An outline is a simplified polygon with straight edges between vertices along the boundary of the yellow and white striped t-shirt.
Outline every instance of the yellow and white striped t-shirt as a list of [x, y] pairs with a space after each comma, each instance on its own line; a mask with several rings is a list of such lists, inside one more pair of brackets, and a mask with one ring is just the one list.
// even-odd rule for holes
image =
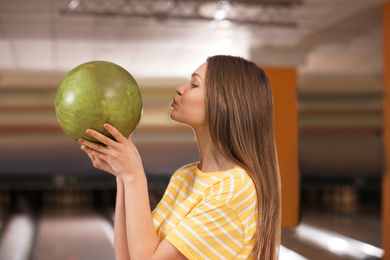
[[159, 240], [167, 239], [189, 259], [254, 259], [254, 235], [257, 219], [257, 196], [253, 181], [243, 169], [237, 166], [227, 171], [208, 173], [200, 171], [197, 163], [192, 163], [177, 170], [173, 175], [162, 199], [153, 212], [153, 219]]

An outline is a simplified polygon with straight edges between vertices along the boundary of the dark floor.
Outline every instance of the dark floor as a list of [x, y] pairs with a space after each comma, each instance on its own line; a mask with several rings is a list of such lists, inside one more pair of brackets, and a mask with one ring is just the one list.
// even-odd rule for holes
[[383, 253], [381, 247], [380, 187], [379, 182], [375, 181], [370, 183], [370, 185], [358, 186], [352, 182], [336, 183], [324, 183], [320, 185], [317, 183], [305, 184], [301, 186], [301, 215], [299, 227], [294, 228], [282, 228], [282, 244], [286, 247], [306, 258], [314, 260], [343, 259], [381, 259]]
[[[357, 252], [363, 243], [379, 248], [381, 247], [381, 225], [379, 216], [362, 216], [350, 214], [344, 214], [337, 212], [333, 212], [322, 210], [315, 210], [307, 209], [302, 211], [302, 218], [300, 224], [297, 228], [282, 228], [282, 245], [308, 259], [318, 260], [339, 259], [381, 259], [374, 255], [370, 256], [364, 253], [349, 254], [348, 249]], [[344, 243], [349, 240], [354, 241], [348, 246], [340, 245], [340, 250], [332, 249], [332, 241]], [[322, 236], [322, 231], [326, 236]], [[322, 241], [315, 241], [319, 239]]]
[[[0, 189], [0, 260], [24, 259], [35, 260], [81, 260], [114, 259], [112, 218], [115, 195], [115, 190], [97, 191], [78, 189], [61, 189], [36, 192], [12, 192]], [[370, 201], [362, 200], [358, 192], [350, 187], [338, 187], [327, 192], [309, 191], [302, 193], [301, 214], [299, 227], [293, 228], [282, 228], [282, 244], [284, 249], [293, 251], [300, 256], [296, 257], [287, 254], [285, 250], [281, 250], [280, 260], [291, 260], [308, 259], [313, 260], [346, 259], [381, 259], [381, 235], [380, 204], [377, 200]], [[158, 188], [151, 188], [151, 208], [157, 201], [162, 189]]]

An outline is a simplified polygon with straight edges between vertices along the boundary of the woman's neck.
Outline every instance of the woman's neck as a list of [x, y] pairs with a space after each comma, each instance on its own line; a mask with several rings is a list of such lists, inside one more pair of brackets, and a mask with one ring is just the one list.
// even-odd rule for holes
[[195, 132], [199, 150], [200, 154], [200, 158], [199, 169], [204, 172], [215, 172], [228, 170], [234, 168], [236, 164], [231, 160], [226, 157], [219, 151], [218, 151], [213, 142], [208, 128], [203, 128], [205, 129], [200, 129], [194, 130]]

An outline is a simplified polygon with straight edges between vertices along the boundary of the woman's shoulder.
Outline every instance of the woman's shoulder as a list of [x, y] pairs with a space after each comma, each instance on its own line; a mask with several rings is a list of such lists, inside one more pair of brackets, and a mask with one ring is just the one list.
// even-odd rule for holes
[[179, 175], [191, 173], [191, 174], [195, 173], [197, 166], [198, 163], [196, 162], [192, 163], [190, 163], [186, 165], [182, 166], [175, 171], [172, 175], [172, 177], [178, 176]]
[[248, 182], [252, 182], [252, 180], [251, 178], [245, 169], [239, 166], [237, 166], [232, 169], [228, 171], [229, 173], [233, 174], [233, 175], [238, 182], [239, 183], [241, 183], [241, 185], [244, 185], [248, 183]]
[[[231, 203], [237, 201], [241, 200], [252, 194], [255, 189], [255, 186], [253, 181], [247, 172], [242, 168], [237, 166], [232, 169], [222, 172], [217, 175], [209, 177], [214, 180], [211, 186], [215, 186], [210, 191], [215, 196], [211, 196], [222, 199], [227, 195], [226, 201]], [[216, 194], [215, 190], [219, 191]]]
[[192, 162], [194, 163], [190, 163], [186, 165], [182, 166], [175, 171], [175, 173], [186, 171], [190, 171], [192, 172], [196, 170], [198, 163], [199, 162]]
[[238, 166], [229, 170], [218, 176], [211, 177], [215, 180], [213, 183], [204, 195], [204, 200], [208, 203], [214, 205], [226, 205], [233, 210], [240, 220], [247, 224], [247, 218], [251, 218], [254, 216], [253, 212], [257, 211], [257, 195], [255, 185], [249, 174], [242, 168]]
[[249, 174], [246, 171], [246, 170], [239, 166], [235, 166], [235, 167], [223, 173], [223, 179], [228, 182], [226, 183], [232, 186], [233, 187], [234, 185], [235, 190], [240, 190], [246, 186], [250, 186], [254, 185], [253, 181]]

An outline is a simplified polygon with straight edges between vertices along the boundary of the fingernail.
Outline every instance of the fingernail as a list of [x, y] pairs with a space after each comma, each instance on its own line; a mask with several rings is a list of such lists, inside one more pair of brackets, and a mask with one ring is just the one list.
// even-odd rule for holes
[[81, 149], [84, 150], [85, 146], [83, 145], [81, 145]]
[[79, 141], [80, 143], [84, 143], [84, 140], [80, 138]]

